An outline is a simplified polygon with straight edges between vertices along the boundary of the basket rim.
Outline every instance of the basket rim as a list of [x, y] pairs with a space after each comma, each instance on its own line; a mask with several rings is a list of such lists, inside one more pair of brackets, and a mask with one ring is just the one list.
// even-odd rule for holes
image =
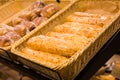
[[[77, 51], [72, 57], [70, 57], [68, 61], [65, 61], [67, 62], [57, 66], [60, 66], [54, 69], [56, 70], [59, 70], [65, 67], [70, 64], [72, 64], [72, 62], [74, 62], [77, 58], [81, 56], [80, 52], [81, 54], [83, 52], [92, 44], [94, 44], [92, 43], [98, 39], [98, 36], [99, 38], [101, 34], [102, 35], [104, 31], [105, 33], [106, 28], [107, 30], [111, 24], [119, 17], [120, 17], [120, 11], [119, 11], [114, 15], [114, 19], [113, 17], [112, 20], [108, 22], [108, 23], [104, 25], [105, 27], [105, 29], [101, 32], [100, 33], [97, 37], [96, 35], [96, 38], [89, 44], [84, 48], [85, 49], [81, 51]], [[60, 13], [59, 11], [59, 14], [57, 14], [50, 19], [48, 19], [50, 20], [45, 23], [41, 25], [37, 28], [34, 30], [29, 34], [25, 36], [14, 44], [13, 45], [11, 49], [11, 52], [13, 52], [13, 54], [18, 55], [17, 52], [16, 48], [20, 45], [25, 41], [28, 39], [38, 31], [43, 28], [43, 27], [47, 25], [48, 22], [49, 24], [49, 21], [53, 20], [53, 19], [58, 17], [55, 17], [59, 15], [63, 13], [62, 12], [63, 12], [75, 3], [79, 1], [80, 0], [75, 0], [77, 1], [73, 3], [64, 8]], [[35, 61], [34, 63], [36, 63]]]

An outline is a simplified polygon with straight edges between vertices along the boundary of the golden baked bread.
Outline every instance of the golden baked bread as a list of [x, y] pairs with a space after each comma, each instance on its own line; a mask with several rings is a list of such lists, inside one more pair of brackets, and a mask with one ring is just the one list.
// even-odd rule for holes
[[74, 12], [73, 15], [80, 17], [84, 17], [97, 18], [106, 20], [108, 17], [109, 16], [105, 16], [98, 14], [94, 14], [83, 12]]
[[60, 55], [64, 56], [69, 57], [71, 56], [81, 48], [83, 47], [79, 47], [75, 45], [69, 41], [66, 41], [62, 39], [54, 38], [56, 37], [51, 37], [40, 35], [38, 36], [36, 36], [29, 39], [26, 43], [27, 47], [28, 47], [35, 50], [43, 51], [51, 53]]
[[[48, 67], [50, 68], [54, 68], [59, 65], [67, 61], [68, 59], [65, 57], [54, 54], [49, 53], [40, 51], [33, 50], [27, 47], [26, 47], [22, 49], [23, 54], [21, 54], [28, 58], [32, 60], [33, 61], [38, 62], [38, 63]], [[32, 58], [31, 59], [31, 57], [32, 57]]]
[[63, 33], [76, 34], [81, 35], [79, 36], [84, 36], [88, 38], [91, 38], [97, 34], [98, 34], [98, 33], [102, 28], [102, 27], [95, 25], [83, 24], [76, 22], [67, 22], [61, 25], [57, 25], [59, 26], [54, 27], [53, 31], [56, 32]]
[[71, 22], [71, 21], [74, 22], [78, 22], [88, 24], [98, 25], [103, 26], [106, 21], [107, 21], [106, 18], [102, 18], [101, 16], [101, 18], [91, 17], [80, 17], [75, 15], [71, 15], [67, 17], [66, 20], [66, 21]]
[[59, 39], [64, 39], [62, 40], [70, 41], [70, 43], [74, 45], [75, 46], [77, 46], [75, 47], [79, 49], [82, 48], [88, 43], [89, 39], [85, 38], [87, 37], [77, 35], [75, 34], [71, 34], [61, 33], [53, 32], [48, 32], [46, 35], [51, 37], [55, 37]]
[[89, 27], [87, 28], [79, 29], [77, 33], [79, 35], [84, 36], [88, 38], [94, 38], [97, 34], [98, 36], [98, 32], [99, 34], [101, 30], [102, 32], [102, 28], [97, 28], [99, 29], [95, 28]]
[[73, 34], [78, 32], [79, 28], [81, 28], [82, 27], [79, 22], [65, 22], [64, 24], [60, 25], [54, 27], [53, 31], [55, 32], [68, 33], [72, 33]]

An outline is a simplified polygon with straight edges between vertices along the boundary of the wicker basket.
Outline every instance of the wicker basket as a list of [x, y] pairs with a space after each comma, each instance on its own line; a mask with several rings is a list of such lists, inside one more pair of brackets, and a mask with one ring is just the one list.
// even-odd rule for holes
[[[117, 4], [120, 3], [120, 2], [104, 1], [98, 1], [94, 0], [90, 1], [81, 1], [77, 0], [76, 2], [69, 5], [61, 11], [59, 15], [55, 18], [50, 18], [53, 19], [49, 21], [45, 24], [40, 26], [29, 34], [15, 43], [12, 48], [12, 51], [15, 57], [13, 57], [15, 60], [20, 62], [36, 70], [40, 71], [40, 72], [52, 77], [57, 80], [61, 79], [64, 80], [73, 80], [81, 71], [87, 64], [92, 58], [100, 49], [112, 36], [119, 28], [120, 16], [120, 5]], [[60, 24], [63, 23], [64, 23], [65, 18], [72, 13], [77, 11], [87, 12], [91, 13], [95, 13], [107, 15], [111, 15], [112, 18], [106, 23], [104, 24], [104, 28], [101, 32], [97, 34], [93, 40], [91, 40], [91, 42], [80, 51], [76, 52], [72, 57], [70, 57], [68, 61], [67, 61], [63, 64], [59, 65], [55, 68], [50, 69], [41, 65], [40, 63], [33, 59], [31, 59], [35, 56], [31, 56], [31, 58], [28, 58], [27, 56], [22, 55], [21, 48], [25, 47], [24, 46], [24, 43], [30, 38], [34, 36], [47, 33], [47, 32], [52, 30], [55, 26]], [[107, 9], [107, 12], [101, 12], [103, 13], [97, 12], [101, 10], [106, 11]], [[91, 11], [91, 10], [94, 10], [92, 12]], [[95, 10], [97, 11], [93, 12]], [[109, 10], [108, 8], [109, 5]], [[58, 75], [55, 74], [57, 73]], [[116, 8], [113, 8], [114, 7]]]
[[[16, 14], [25, 8], [27, 8], [25, 7], [29, 5], [33, 3], [32, 2], [28, 2], [28, 4], [27, 2], [21, 2], [11, 1], [9, 2], [4, 5], [0, 7], [0, 23], [2, 23], [6, 20], [12, 16]], [[25, 3], [27, 4], [25, 5]]]
[[[33, 2], [33, 0], [28, 1], [30, 2], [26, 1], [19, 2], [17, 1], [10, 1], [2, 6], [0, 8], [0, 26], [5, 23], [8, 23], [11, 19], [13, 17], [18, 14], [23, 10], [27, 8], [27, 6], [31, 5]], [[7, 54], [9, 53], [6, 53], [6, 52], [2, 47], [0, 50], [1, 55], [0, 53], [0, 56], [6, 57], [7, 56], [8, 57], [8, 55]], [[5, 48], [8, 49], [10, 48]], [[3, 55], [7, 55], [5, 56]], [[34, 1], [35, 3], [35, 0]]]
[[[71, 0], [61, 0], [61, 3], [58, 3], [54, 0], [41, 0], [44, 1], [46, 4], [53, 3], [55, 4], [61, 9], [67, 5], [70, 4]], [[24, 6], [29, 4], [26, 2], [32, 3], [36, 1], [37, 0], [31, 0], [27, 1], [23, 0], [16, 0], [15, 4], [16, 2], [15, 6], [17, 7], [18, 6], [19, 8], [18, 2], [19, 4], [24, 3]], [[10, 24], [12, 18], [14, 18], [14, 17], [19, 15], [24, 11], [25, 11], [30, 7], [28, 7], [18, 13], [14, 15], [12, 13], [13, 16], [1, 23]], [[9, 47], [1, 47], [0, 46], [1, 50], [8, 51], [11, 49], [11, 46], [7, 46]], [[0, 51], [0, 55], [3, 55], [1, 56], [8, 58], [5, 56], [9, 56], [5, 54], [1, 52]], [[12, 9], [13, 8], [7, 10], [9, 11], [10, 10], [11, 11]], [[56, 12], [57, 16], [59, 13], [59, 10], [57, 14]], [[50, 21], [48, 18], [48, 23]], [[55, 15], [52, 16], [53, 18], [54, 16]], [[5, 14], [5, 11], [4, 12]], [[10, 53], [9, 52], [9, 54], [10, 54]], [[10, 13], [10, 12], [9, 12], [9, 13]], [[56, 17], [56, 16], [55, 16], [55, 17]]]

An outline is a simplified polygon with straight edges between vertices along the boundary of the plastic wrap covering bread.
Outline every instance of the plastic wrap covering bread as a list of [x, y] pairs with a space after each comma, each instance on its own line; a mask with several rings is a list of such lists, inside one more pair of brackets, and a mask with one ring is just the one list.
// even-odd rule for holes
[[39, 2], [36, 2], [28, 9], [31, 10], [42, 8], [45, 6], [45, 3], [41, 2], [40, 0]]
[[17, 40], [21, 38], [22, 37], [15, 32], [7, 32], [9, 33], [5, 34], [6, 37], [10, 39], [13, 44], [16, 40]]
[[36, 14], [31, 11], [25, 11], [20, 15], [19, 16], [19, 17], [25, 20], [31, 21], [32, 20], [37, 17], [37, 14]]
[[19, 24], [15, 26], [14, 29], [15, 32], [22, 37], [23, 36], [26, 34], [27, 34], [27, 29], [25, 25]]
[[15, 25], [20, 24], [23, 19], [18, 17], [15, 17], [11, 20], [12, 26], [17, 26]]
[[32, 29], [36, 28], [36, 26], [34, 22], [24, 20], [21, 22], [21, 26], [22, 25], [26, 26], [26, 28], [28, 32], [34, 30]]
[[42, 10], [40, 14], [42, 16], [49, 18], [50, 17], [59, 10], [58, 7], [53, 4], [49, 4], [45, 6]]
[[[39, 1], [40, 2], [35, 2], [29, 9], [24, 11], [20, 14], [17, 16], [13, 18], [12, 19], [10, 23], [8, 24], [1, 25], [3, 26], [0, 28], [0, 36], [5, 35], [8, 33], [8, 34], [15, 33], [15, 34], [20, 36], [21, 37], [22, 37], [31, 31], [42, 23], [46, 21], [48, 18], [46, 17], [50, 16], [49, 17], [53, 15], [54, 13], [58, 11], [58, 7], [56, 5], [52, 4], [44, 4], [43, 2]], [[1, 43], [6, 42], [6, 41], [7, 40], [5, 38], [3, 39], [1, 39], [3, 42]], [[9, 40], [13, 42], [12, 43], [17, 40]], [[12, 37], [14, 35], [8, 35]], [[11, 45], [6, 44], [9, 46]], [[14, 38], [9, 38], [12, 39]], [[5, 41], [4, 41], [2, 40], [5, 40]], [[2, 45], [1, 46], [2, 48]]]
[[35, 2], [32, 6], [32, 8], [31, 6], [29, 10], [38, 15], [40, 15], [40, 14], [42, 10], [42, 8], [46, 5], [42, 2]]
[[[76, 44], [78, 41], [76, 42], [75, 42], [68, 40], [64, 40], [59, 38], [51, 37], [41, 35], [39, 36], [33, 37], [29, 39], [26, 43], [26, 45], [30, 48], [34, 50], [43, 51], [55, 54], [61, 55], [66, 57], [70, 57], [71, 56], [77, 51], [81, 48], [83, 47], [80, 47], [80, 45], [76, 45]], [[80, 37], [79, 40], [79, 42], [81, 44], [81, 46], [84, 45], [87, 40], [85, 40], [85, 39]]]
[[[51, 68], [55, 68], [57, 66], [65, 62], [65, 61], [67, 61], [68, 59], [65, 57], [54, 54], [52, 54], [47, 52], [37, 51], [36, 50], [32, 50], [33, 49], [27, 48], [26, 46], [25, 48], [22, 49], [23, 54], [21, 55], [26, 56], [26, 58], [31, 58], [32, 55], [32, 60], [42, 64], [41, 65], [47, 66], [46, 67], [51, 67]], [[27, 55], [27, 56], [26, 56]]]
[[87, 24], [91, 24], [96, 25], [96, 24], [102, 26], [105, 24], [110, 17], [106, 16], [101, 16], [96, 14], [92, 14], [79, 12], [76, 12], [71, 15], [67, 17], [66, 21], [68, 21], [72, 22], [70, 21], [74, 22], [78, 22]]
[[78, 22], [67, 22], [61, 25], [57, 25], [59, 26], [54, 27], [53, 31], [56, 32], [63, 33], [76, 34], [87, 37], [88, 38], [90, 38], [94, 37], [97, 33], [98, 32], [102, 29], [102, 27], [97, 25], [96, 25], [82, 24]]
[[11, 43], [11, 41], [5, 36], [0, 36], [0, 47], [5, 47], [10, 45]]
[[0, 28], [0, 36], [6, 34], [8, 32], [14, 31], [14, 28], [5, 24], [3, 24]]
[[22, 37], [17, 34], [18, 33], [12, 32], [7, 32], [9, 33], [4, 34], [6, 35], [0, 36], [0, 47], [4, 47], [8, 46], [12, 44], [17, 40], [21, 38]]
[[35, 23], [36, 27], [37, 26], [46, 21], [48, 18], [44, 17], [37, 17], [31, 22]]

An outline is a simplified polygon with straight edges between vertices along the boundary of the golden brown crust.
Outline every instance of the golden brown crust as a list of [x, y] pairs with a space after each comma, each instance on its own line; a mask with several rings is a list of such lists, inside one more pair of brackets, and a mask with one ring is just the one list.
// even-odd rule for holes
[[63, 33], [76, 34], [81, 35], [79, 36], [84, 36], [88, 38], [90, 38], [94, 37], [97, 33], [98, 32], [103, 28], [101, 27], [96, 25], [82, 24], [78, 22], [67, 22], [61, 25], [57, 25], [59, 26], [54, 27], [53, 31], [56, 32]]
[[60, 64], [65, 63], [63, 62], [67, 61], [67, 57], [66, 59], [65, 57], [54, 54], [49, 53], [40, 51], [33, 50], [27, 47], [26, 47], [22, 49], [23, 55], [24, 55], [32, 60], [34, 60], [39, 63], [45, 66], [50, 67], [54, 67], [59, 65]]
[[72, 45], [74, 44], [70, 43], [70, 41], [67, 41], [53, 37], [51, 37], [40, 35], [41, 36], [36, 36], [29, 39], [26, 44], [27, 44], [28, 47], [35, 50], [43, 51], [51, 53], [60, 55], [69, 57], [73, 55], [78, 49], [78, 47]]
[[107, 19], [106, 17], [99, 17], [101, 18], [93, 17], [83, 17], [79, 16], [81, 17], [75, 15], [71, 15], [67, 17], [66, 20], [66, 21], [71, 22], [78, 22], [86, 24], [90, 24], [103, 26], [105, 22]]

